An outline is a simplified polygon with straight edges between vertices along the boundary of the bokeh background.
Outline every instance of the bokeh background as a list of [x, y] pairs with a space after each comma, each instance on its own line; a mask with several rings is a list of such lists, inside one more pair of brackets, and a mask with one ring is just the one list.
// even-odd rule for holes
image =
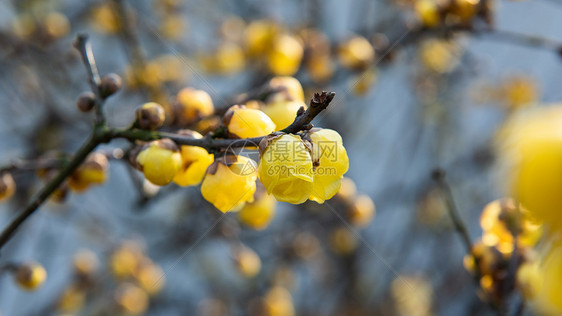
[[[100, 265], [84, 302], [72, 315], [116, 315], [115, 291], [121, 286], [107, 266], [112, 251], [126, 240], [142, 245], [144, 253], [166, 274], [162, 291], [151, 298], [145, 315], [263, 315], [257, 307], [274, 285], [287, 290], [297, 315], [484, 315], [496, 313], [479, 299], [469, 273], [462, 266], [465, 249], [448, 219], [443, 198], [430, 175], [436, 166], [445, 170], [459, 211], [474, 240], [481, 234], [478, 221], [483, 206], [504, 194], [495, 173], [493, 142], [495, 133], [514, 108], [561, 101], [562, 59], [552, 48], [528, 42], [528, 35], [562, 41], [562, 3], [556, 0], [494, 1], [493, 27], [501, 32], [421, 32], [412, 26], [417, 23], [413, 4], [407, 1], [331, 1], [327, 0], [285, 1], [181, 1], [147, 0], [123, 1], [128, 17], [128, 31], [112, 28], [112, 17], [121, 21], [112, 1], [28, 0], [1, 0], [0, 4], [0, 163], [19, 158], [33, 158], [54, 149], [72, 153], [88, 135], [92, 118], [75, 107], [76, 96], [88, 89], [85, 70], [72, 44], [77, 33], [88, 32], [101, 74], [115, 72], [126, 78], [140, 51], [142, 62], [160, 66], [161, 74], [146, 73], [157, 82], [138, 86], [125, 79], [124, 88], [105, 105], [110, 125], [126, 126], [134, 119], [134, 110], [145, 101], [172, 99], [179, 89], [190, 86], [208, 91], [217, 109], [228, 105], [233, 96], [261, 86], [272, 76], [260, 59], [226, 60], [224, 68], [212, 57], [228, 39], [243, 49], [243, 29], [253, 21], [266, 19], [294, 35], [304, 28], [314, 28], [326, 35], [333, 48], [359, 33], [375, 45], [377, 55], [369, 66], [358, 70], [342, 69], [334, 56], [334, 75], [323, 82], [314, 81], [304, 65], [295, 75], [304, 85], [307, 100], [314, 91], [333, 90], [337, 95], [329, 109], [315, 120], [314, 125], [336, 129], [343, 137], [351, 164], [347, 176], [355, 182], [358, 192], [369, 196], [376, 205], [376, 216], [365, 228], [350, 226], [341, 215], [344, 207], [335, 199], [321, 206], [309, 201], [300, 207], [278, 202], [274, 221], [263, 232], [240, 226], [235, 213], [216, 221], [221, 213], [202, 199], [198, 188], [164, 187], [155, 197], [143, 202], [137, 183], [143, 175], [130, 172], [128, 164], [112, 160], [109, 181], [82, 194], [70, 194], [63, 204], [49, 201], [19, 231], [2, 252], [1, 261], [38, 261], [48, 270], [48, 281], [36, 292], [22, 292], [8, 275], [0, 275], [0, 312], [4, 315], [64, 315], [56, 303], [74, 279], [73, 257], [83, 248], [96, 253]], [[43, 183], [31, 172], [14, 175], [19, 188], [16, 197], [0, 205], [0, 224], [5, 225]], [[233, 258], [233, 251], [243, 244], [260, 257], [261, 269], [257, 277], [244, 277]], [[334, 249], [333, 236], [337, 230], [355, 247], [344, 255]], [[126, 145], [115, 140], [105, 150]], [[51, 17], [50, 25], [44, 17], [53, 12], [62, 16]]]

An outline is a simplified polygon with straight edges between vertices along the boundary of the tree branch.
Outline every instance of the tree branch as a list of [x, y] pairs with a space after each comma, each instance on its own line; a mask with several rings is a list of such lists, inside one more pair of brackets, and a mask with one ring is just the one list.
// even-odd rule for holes
[[100, 142], [102, 141], [93, 135], [76, 153], [71, 161], [66, 166], [62, 168], [56, 176], [45, 185], [36, 197], [32, 199], [31, 203], [16, 216], [0, 234], [0, 249], [7, 243], [14, 233], [25, 220], [30, 217], [63, 182], [68, 177], [75, 171], [86, 158], [90, 152], [92, 152]]
[[454, 200], [451, 188], [446, 180], [446, 176], [444, 171], [440, 169], [435, 169], [432, 174], [432, 177], [438, 184], [440, 188], [445, 195], [445, 201], [447, 205], [448, 213], [453, 223], [455, 229], [461, 238], [464, 245], [468, 254], [472, 254], [472, 242], [470, 236], [466, 227], [459, 214], [459, 212]]
[[[250, 147], [256, 147], [267, 136], [239, 139], [215, 139], [210, 135], [200, 139], [196, 139], [173, 133], [154, 131], [149, 131], [137, 129], [111, 129], [109, 138], [124, 138], [133, 141], [139, 140], [144, 141], [150, 141], [165, 138], [169, 138], [177, 144], [182, 145], [195, 146], [202, 147], [209, 150], [218, 149]], [[286, 128], [281, 132], [290, 133], [295, 133], [312, 128], [311, 121], [328, 106], [335, 96], [335, 92], [327, 92], [323, 91], [322, 93], [316, 93], [311, 100], [308, 109], [301, 108], [292, 124]]]
[[73, 45], [79, 52], [88, 74], [88, 81], [90, 84], [91, 89], [95, 96], [96, 125], [101, 125], [105, 124], [105, 118], [103, 114], [103, 105], [104, 99], [101, 94], [100, 87], [101, 80], [96, 64], [90, 42], [88, 40], [88, 34], [79, 34], [76, 39]]

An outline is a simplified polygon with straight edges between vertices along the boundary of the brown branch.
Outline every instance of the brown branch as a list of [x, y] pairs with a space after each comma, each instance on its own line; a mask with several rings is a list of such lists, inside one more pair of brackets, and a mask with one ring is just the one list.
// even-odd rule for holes
[[[133, 141], [139, 140], [146, 141], [151, 141], [167, 137], [179, 145], [185, 145], [202, 147], [210, 150], [247, 147], [256, 147], [267, 136], [239, 139], [215, 139], [210, 135], [200, 139], [195, 139], [187, 137], [183, 135], [173, 133], [154, 131], [149, 131], [137, 129], [114, 129], [110, 131], [110, 138], [124, 138]], [[311, 100], [308, 109], [301, 108], [292, 124], [286, 128], [281, 132], [290, 133], [295, 133], [312, 128], [311, 121], [328, 106], [335, 96], [335, 92], [327, 92], [323, 91], [322, 93], [316, 93]]]
[[101, 94], [100, 87], [101, 81], [94, 57], [90, 42], [88, 40], [88, 35], [84, 34], [79, 34], [76, 39], [73, 45], [79, 52], [88, 74], [88, 81], [90, 84], [91, 89], [95, 96], [96, 125], [102, 125], [106, 122], [103, 114], [103, 105], [104, 99]]
[[444, 171], [440, 169], [435, 169], [432, 174], [432, 177], [438, 184], [445, 196], [445, 200], [447, 207], [448, 213], [453, 223], [455, 230], [459, 234], [468, 254], [472, 254], [472, 242], [470, 236], [466, 227], [459, 214], [458, 208], [454, 200], [451, 188], [449, 184], [446, 179], [446, 176]]

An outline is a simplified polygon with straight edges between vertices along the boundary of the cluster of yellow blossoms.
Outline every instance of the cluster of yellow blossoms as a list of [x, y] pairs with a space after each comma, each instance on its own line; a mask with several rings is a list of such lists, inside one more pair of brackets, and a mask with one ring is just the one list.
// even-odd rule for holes
[[[135, 165], [151, 183], [161, 186], [173, 182], [181, 186], [201, 185], [202, 196], [222, 212], [243, 210], [239, 218], [249, 226], [260, 228], [266, 225], [272, 216], [258, 216], [257, 209], [271, 208], [274, 203], [269, 194], [279, 201], [300, 204], [310, 199], [319, 203], [331, 198], [338, 192], [343, 175], [347, 172], [349, 160], [340, 135], [334, 130], [315, 128], [295, 134], [288, 134], [280, 131], [292, 123], [301, 107], [305, 107], [302, 87], [296, 79], [289, 77], [274, 77], [267, 86], [272, 93], [264, 102], [249, 101], [246, 105], [234, 105], [223, 115], [222, 124], [218, 128], [224, 137], [235, 139], [265, 137], [260, 144], [259, 163], [245, 156], [231, 152], [210, 152], [200, 147], [183, 145], [179, 146], [169, 139], [156, 140], [142, 145], [133, 156]], [[179, 92], [174, 106], [175, 122], [181, 126], [193, 125], [215, 113], [210, 96], [204, 91], [185, 87]], [[155, 103], [147, 103], [137, 110], [137, 127], [152, 130], [159, 128], [165, 122], [164, 111]], [[194, 139], [202, 139], [202, 135], [192, 130], [180, 130], [177, 134]], [[258, 177], [266, 192], [256, 194], [256, 181]]]
[[513, 289], [514, 284], [508, 285], [515, 276], [512, 261], [516, 264], [515, 268], [520, 268], [524, 265], [534, 261], [535, 253], [533, 248], [543, 236], [543, 226], [532, 215], [529, 211], [519, 205], [512, 199], [504, 199], [496, 200], [486, 205], [481, 215], [480, 224], [483, 232], [481, 240], [473, 246], [472, 253], [466, 256], [464, 260], [465, 268], [477, 276], [485, 299], [498, 306]]
[[[131, 241], [123, 241], [111, 254], [109, 258], [109, 268], [118, 283], [113, 300], [107, 307], [116, 312], [128, 315], [139, 315], [146, 312], [151, 297], [157, 295], [161, 290], [165, 282], [165, 276], [163, 270], [150, 259], [144, 252], [142, 247], [139, 243]], [[96, 273], [99, 267], [99, 261], [96, 254], [88, 250], [82, 250], [75, 254], [73, 265], [74, 273], [72, 280], [60, 294], [57, 305], [57, 310], [62, 313], [77, 313], [83, 308], [88, 292], [103, 284], [96, 284]]]
[[[560, 240], [562, 232], [562, 197], [560, 193], [562, 189], [562, 122], [562, 106], [558, 105], [522, 109], [519, 113], [514, 113], [498, 135], [498, 151], [500, 160], [507, 176], [507, 189], [520, 204], [514, 235], [512, 216], [504, 216], [503, 221], [517, 239], [520, 255], [525, 259], [517, 272], [517, 283], [526, 299], [530, 301], [533, 308], [543, 315], [558, 315], [562, 313], [562, 246]], [[490, 218], [498, 211], [486, 211], [481, 224], [489, 233], [498, 236], [493, 238], [483, 238], [483, 242], [496, 241], [499, 252], [510, 251], [513, 238], [505, 234], [505, 230], [499, 229]], [[542, 241], [535, 246], [536, 253], [530, 255], [521, 252], [534, 245], [542, 234]], [[542, 227], [536, 222], [542, 222]]]
[[443, 24], [451, 25], [464, 24], [469, 24], [478, 15], [482, 15], [485, 17], [490, 9], [491, 1], [471, 0], [458, 0], [448, 1], [426, 0], [416, 0], [414, 4], [414, 8], [417, 18], [424, 27], [431, 28], [437, 27]]

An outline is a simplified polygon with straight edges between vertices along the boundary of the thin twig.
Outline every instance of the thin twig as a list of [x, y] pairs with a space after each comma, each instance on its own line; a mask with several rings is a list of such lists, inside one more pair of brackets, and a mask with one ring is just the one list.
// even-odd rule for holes
[[103, 105], [104, 99], [101, 94], [100, 87], [101, 80], [96, 64], [90, 42], [88, 40], [88, 35], [84, 34], [79, 34], [76, 39], [73, 45], [78, 50], [80, 54], [86, 69], [88, 73], [88, 80], [90, 84], [92, 92], [95, 94], [96, 125], [102, 125], [106, 122], [103, 114]]
[[46, 200], [64, 181], [67, 178], [75, 171], [86, 158], [97, 146], [101, 141], [96, 137], [92, 136], [76, 153], [72, 159], [66, 166], [62, 168], [56, 176], [45, 185], [36, 197], [32, 199], [31, 203], [25, 208], [14, 218], [10, 222], [0, 235], [0, 249], [5, 245], [22, 223], [34, 213]]
[[433, 179], [438, 183], [442, 191], [445, 195], [445, 201], [447, 206], [448, 213], [453, 223], [455, 229], [461, 238], [464, 245], [468, 254], [472, 254], [472, 242], [470, 236], [466, 227], [459, 214], [457, 206], [454, 200], [451, 188], [449, 184], [446, 180], [446, 176], [444, 171], [440, 169], [435, 169], [432, 174]]
[[[146, 141], [150, 141], [164, 138], [168, 138], [180, 145], [185, 145], [202, 147], [209, 150], [216, 149], [238, 148], [245, 147], [256, 147], [266, 136], [241, 139], [215, 139], [208, 135], [207, 137], [196, 139], [173, 133], [154, 131], [149, 131], [137, 129], [110, 129], [111, 138], [124, 138], [133, 141], [139, 140]], [[310, 129], [312, 126], [311, 122], [316, 116], [328, 106], [335, 96], [335, 92], [324, 92], [320, 93], [316, 93], [310, 102], [310, 105], [307, 110], [301, 109], [292, 124], [286, 128], [281, 132], [290, 133], [296, 133], [300, 131]]]

